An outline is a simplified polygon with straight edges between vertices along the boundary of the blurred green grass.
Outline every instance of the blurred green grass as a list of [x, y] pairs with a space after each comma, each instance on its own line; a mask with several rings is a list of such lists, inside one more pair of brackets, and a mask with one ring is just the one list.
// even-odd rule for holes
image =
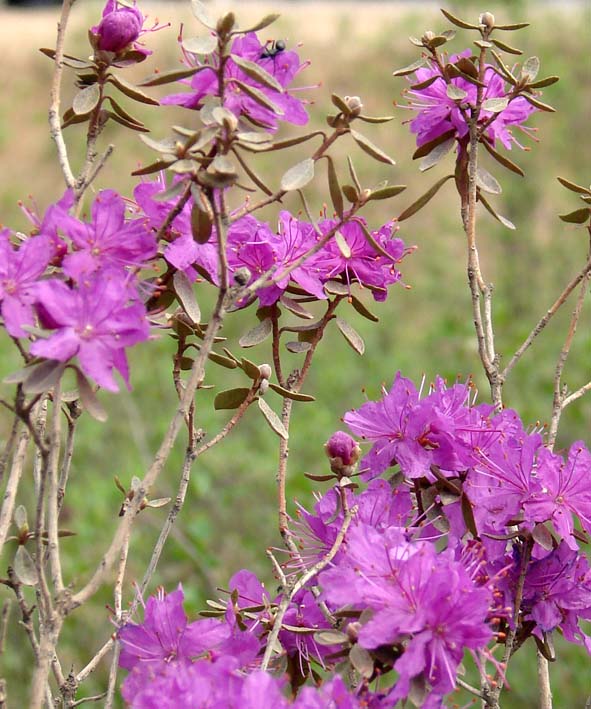
[[[505, 2], [491, 8], [499, 21], [529, 19], [534, 25], [508, 40], [542, 59], [542, 75], [559, 74], [562, 80], [545, 92], [544, 99], [558, 108], [557, 114], [536, 114], [530, 122], [539, 128], [540, 145], [511, 155], [528, 173], [525, 180], [485, 163], [502, 181], [505, 191], [494, 203], [519, 229], [506, 231], [484, 213], [479, 221], [480, 249], [486, 277], [494, 283], [498, 350], [509, 357], [585, 258], [587, 245], [581, 231], [561, 223], [556, 215], [577, 207], [576, 199], [557, 185], [558, 173], [584, 185], [589, 182], [587, 129], [590, 112], [587, 8]], [[367, 303], [382, 320], [376, 325], [360, 318], [350, 307], [346, 316], [367, 342], [366, 355], [360, 360], [335, 330], [327, 332], [305, 389], [316, 396], [317, 403], [295, 405], [290, 447], [289, 494], [311, 506], [313, 486], [302, 473], [324, 471], [323, 444], [348, 409], [378, 395], [381, 384], [390, 382], [398, 368], [415, 380], [474, 375], [484, 400], [488, 392], [479, 368], [472, 326], [457, 198], [450, 183], [421, 214], [403, 224], [399, 235], [419, 250], [403, 263], [404, 282], [412, 289], [395, 288], [386, 304]], [[276, 439], [253, 409], [225, 443], [196, 461], [187, 502], [167, 545], [152, 587], [184, 584], [188, 608], [194, 613], [238, 568], [249, 567], [273, 585], [264, 549], [279, 544], [275, 507]], [[133, 394], [100, 395], [111, 416], [105, 425], [83, 418], [62, 523], [78, 535], [63, 541], [65, 577], [77, 587], [85, 581], [106, 547], [122, 500], [112, 476], [126, 481], [143, 470], [160, 441], [175, 404], [170, 374], [171, 340], [164, 337], [131, 352]], [[369, 115], [390, 114], [406, 82], [391, 77], [391, 71], [414, 60], [417, 51], [405, 38], [446, 27], [436, 9], [415, 10], [391, 4], [344, 5], [315, 3], [283, 6], [280, 21], [263, 35], [305, 42], [299, 53], [313, 61], [300, 83], [323, 85], [305, 94], [314, 97], [310, 128], [324, 127], [324, 115], [331, 111], [330, 92], [361, 96]], [[51, 66], [34, 48], [52, 45], [56, 15], [48, 11], [25, 14], [3, 11], [0, 32], [6, 60], [0, 68], [0, 164], [6, 177], [0, 197], [0, 222], [24, 232], [29, 226], [15, 204], [31, 193], [41, 209], [60, 196], [62, 182], [45, 121]], [[362, 183], [372, 186], [384, 179], [409, 186], [396, 201], [374, 203], [365, 215], [374, 228], [397, 214], [450, 168], [450, 163], [421, 175], [410, 157], [415, 146], [404, 123], [410, 116], [398, 109], [393, 123], [359, 128], [398, 160], [393, 169], [372, 161], [345, 138], [334, 152], [339, 170], [344, 174], [347, 154], [353, 155]], [[569, 306], [538, 339], [506, 385], [506, 405], [517, 408], [526, 422], [547, 421], [551, 410], [553, 369], [568, 326]], [[73, 615], [64, 628], [62, 666], [78, 669], [110, 634], [107, 588], [93, 602]], [[135, 136], [114, 125], [106, 130], [102, 144], [116, 143], [116, 151], [94, 187], [115, 187], [130, 196], [133, 183], [128, 175], [138, 162], [149, 163], [154, 156]], [[560, 664], [553, 673], [556, 707], [582, 707], [591, 685], [588, 659], [582, 650], [558, 646]], [[8, 678], [9, 706], [24, 706], [31, 659], [13, 609], [7, 649], [1, 658], [0, 676]], [[186, 21], [186, 34], [199, 31], [185, 6], [161, 5], [156, 8], [162, 21], [174, 13], [173, 29], [148, 37], [149, 46], [158, 46], [156, 57], [126, 75], [134, 79], [179, 63], [174, 36], [179, 22]], [[141, 578], [166, 513], [165, 509], [142, 512], [132, 543], [126, 599], [133, 597], [132, 580]], [[516, 656], [504, 707], [535, 707], [535, 655], [526, 648]], [[591, 338], [587, 309], [564, 376], [573, 390], [588, 380]], [[193, 115], [167, 107], [151, 111], [127, 101], [125, 105], [146, 121], [156, 138], [164, 137], [170, 123], [192, 124]], [[589, 436], [591, 401], [583, 399], [565, 412], [558, 444]], [[274, 186], [284, 170], [305, 155], [300, 148], [256, 158], [257, 170]], [[85, 55], [85, 30], [98, 17], [99, 7], [85, 4], [76, 9], [66, 51]], [[212, 391], [198, 398], [198, 421], [211, 436], [229, 417], [212, 409]], [[160, 480], [154, 496], [175, 495], [183, 451], [180, 442]], [[236, 353], [238, 337], [257, 322], [252, 311], [228, 319], [223, 333]], [[211, 366], [206, 380], [220, 389], [243, 383], [239, 374]], [[233, 4], [245, 22], [274, 8], [271, 4]], [[76, 126], [66, 132], [74, 165], [78, 164], [84, 132]], [[327, 197], [321, 166], [317, 190], [307, 189], [313, 209], [320, 210]], [[106, 662], [85, 686], [83, 694], [98, 692], [105, 685]], [[19, 365], [13, 352], [2, 345], [1, 377]], [[258, 363], [271, 360], [264, 344], [244, 354]], [[465, 17], [478, 14], [476, 7], [460, 1], [450, 8]], [[205, 286], [198, 295], [204, 314], [211, 304], [212, 294]], [[72, 96], [72, 74], [65, 73], [64, 107]], [[460, 51], [469, 39], [461, 31], [449, 50]], [[296, 210], [301, 206], [289, 197], [284, 207]], [[274, 223], [276, 209], [263, 215]], [[31, 505], [25, 490], [19, 501]], [[300, 360], [286, 353], [293, 366]]]

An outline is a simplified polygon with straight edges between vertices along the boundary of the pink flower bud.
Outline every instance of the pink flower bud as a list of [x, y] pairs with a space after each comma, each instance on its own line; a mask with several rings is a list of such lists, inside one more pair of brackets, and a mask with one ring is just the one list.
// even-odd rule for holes
[[339, 472], [346, 475], [350, 472], [350, 468], [355, 465], [359, 458], [361, 452], [360, 448], [354, 439], [348, 434], [342, 431], [336, 431], [330, 438], [325, 445], [325, 451], [331, 463], [331, 468], [335, 473]]
[[134, 7], [122, 7], [104, 15], [95, 32], [98, 38], [97, 47], [100, 50], [112, 52], [116, 53], [122, 51], [132, 43], [137, 40], [141, 32], [144, 18], [138, 9]]

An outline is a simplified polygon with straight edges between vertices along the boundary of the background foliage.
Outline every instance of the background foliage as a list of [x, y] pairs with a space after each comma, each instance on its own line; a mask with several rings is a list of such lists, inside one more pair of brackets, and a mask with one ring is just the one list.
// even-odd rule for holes
[[[588, 117], [591, 113], [587, 32], [589, 8], [507, 2], [471, 10], [463, 1], [448, 7], [465, 18], [489, 8], [500, 22], [527, 19], [534, 24], [518, 36], [526, 56], [540, 55], [543, 74], [559, 74], [562, 80], [545, 92], [544, 99], [558, 108], [558, 114], [536, 114], [530, 122], [540, 127], [541, 145], [511, 155], [527, 172], [526, 180], [487, 165], [502, 180], [505, 190], [495, 204], [519, 229], [508, 232], [483, 212], [479, 229], [485, 276], [495, 284], [498, 350], [509, 357], [584, 258], [586, 245], [580, 231], [559, 221], [556, 214], [574, 210], [573, 196], [557, 186], [556, 174], [586, 185]], [[323, 444], [348, 409], [376, 396], [382, 383], [389, 384], [398, 368], [416, 381], [439, 373], [451, 379], [474, 374], [484, 399], [488, 388], [480, 373], [472, 325], [457, 197], [450, 182], [424, 211], [401, 226], [400, 236], [419, 250], [403, 264], [404, 281], [413, 288], [395, 290], [386, 304], [375, 306], [370, 297], [366, 302], [382, 321], [375, 326], [351, 311], [350, 320], [367, 341], [366, 355], [360, 360], [334, 328], [320, 345], [306, 391], [317, 396], [316, 404], [295, 404], [288, 489], [305, 506], [312, 505], [312, 483], [303, 477], [303, 471], [324, 472]], [[249, 567], [273, 585], [263, 548], [277, 544], [274, 473], [277, 441], [253, 409], [224, 445], [207, 453], [195, 467], [189, 497], [169, 541], [155, 583], [169, 588], [181, 578], [190, 611], [195, 612], [238, 568]], [[100, 397], [111, 413], [106, 425], [83, 417], [63, 521], [78, 534], [64, 542], [65, 579], [85, 579], [107, 545], [100, 530], [112, 527], [122, 499], [112, 480], [116, 474], [126, 483], [142, 470], [159, 441], [176, 402], [170, 375], [171, 342], [165, 337], [132, 351], [132, 393]], [[416, 49], [406, 41], [407, 36], [444, 28], [444, 20], [435, 8], [416, 10], [390, 3], [338, 4], [313, 3], [284, 5], [282, 18], [268, 32], [270, 38], [285, 38], [290, 46], [303, 41], [300, 55], [313, 61], [299, 83], [324, 85], [307, 93], [316, 103], [311, 107], [312, 127], [323, 127], [323, 116], [330, 111], [330, 92], [361, 96], [369, 115], [391, 114], [393, 100], [403, 102], [404, 80], [391, 77], [391, 71], [414, 60]], [[4, 182], [0, 196], [0, 222], [23, 231], [29, 226], [16, 204], [31, 193], [41, 210], [61, 195], [62, 182], [46, 122], [51, 63], [35, 49], [53, 44], [57, 9], [33, 12], [0, 11], [0, 38], [4, 59], [0, 67], [0, 162]], [[393, 217], [443, 174], [444, 166], [422, 176], [410, 158], [415, 144], [403, 122], [412, 114], [396, 109], [394, 122], [372, 128], [370, 137], [398, 160], [396, 168], [383, 167], [352, 149], [362, 184], [374, 185], [384, 179], [410, 186], [398, 200], [377, 203], [366, 215], [374, 227]], [[553, 367], [570, 316], [566, 307], [517, 367], [505, 391], [507, 405], [518, 409], [524, 421], [545, 421], [551, 411]], [[109, 635], [107, 594], [76, 613], [64, 630], [62, 666], [78, 668]], [[151, 162], [151, 152], [133, 135], [109, 124], [104, 140], [115, 143], [117, 149], [94, 188], [113, 187], [129, 195], [132, 183], [128, 175], [138, 162]], [[589, 663], [583, 652], [569, 647], [567, 659], [558, 645], [560, 668], [552, 675], [556, 707], [582, 707], [589, 689]], [[180, 22], [195, 22], [183, 3], [144, 6], [148, 14], [172, 19], [173, 28], [147, 37], [158, 58], [134, 69], [130, 81], [178, 63], [174, 39]], [[535, 707], [535, 655], [521, 649], [512, 666], [506, 707]], [[145, 510], [133, 539], [128, 578], [141, 577], [166, 511]], [[9, 696], [18, 702], [18, 686], [25, 687], [31, 660], [26, 647], [2, 653], [0, 675], [8, 678]], [[582, 327], [567, 367], [565, 379], [575, 389], [589, 378], [591, 328]], [[565, 411], [558, 443], [588, 437], [591, 401], [585, 398]], [[67, 51], [84, 54], [85, 31], [100, 14], [99, 6], [81, 2], [75, 9]], [[155, 138], [163, 137], [166, 123], [190, 124], [190, 117], [170, 107], [142, 113]], [[228, 414], [212, 410], [214, 390], [200, 393], [197, 419], [209, 435], [218, 431]], [[181, 447], [172, 458], [154, 496], [175, 495], [182, 454]], [[223, 333], [232, 343], [256, 321], [254, 311], [229, 319]], [[271, 155], [259, 157], [259, 171], [272, 186], [287, 167]], [[240, 385], [240, 372], [209, 368], [208, 384]], [[239, 14], [244, 23], [277, 4], [240, 3]], [[18, 365], [12, 352], [0, 345], [0, 374], [2, 378]], [[82, 129], [73, 126], [66, 133], [72, 157], [83, 140]], [[264, 344], [247, 355], [256, 362], [270, 361]], [[204, 313], [211, 295], [205, 284], [199, 298]], [[342, 141], [340, 167], [345, 170], [347, 141]], [[461, 32], [449, 49], [463, 49]], [[319, 198], [309, 194], [316, 211], [324, 208]], [[6, 435], [7, 421], [0, 419], [0, 438]], [[290, 155], [290, 165], [299, 161], [297, 146]], [[14, 612], [8, 633], [16, 632]], [[264, 215], [273, 223], [277, 214]]]

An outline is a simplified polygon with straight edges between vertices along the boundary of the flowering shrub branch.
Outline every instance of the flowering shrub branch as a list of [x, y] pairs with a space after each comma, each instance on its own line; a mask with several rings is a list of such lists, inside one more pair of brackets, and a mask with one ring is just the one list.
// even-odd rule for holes
[[[331, 129], [276, 139], [282, 121], [303, 127], [308, 119], [306, 104], [292, 84], [307, 65], [281, 38], [262, 44], [256, 34], [277, 19], [271, 14], [249, 29], [240, 29], [232, 12], [213, 21], [202, 2], [192, 0], [193, 15], [205, 30], [199, 37], [180, 37], [184, 68], [155, 74], [134, 86], [121, 73], [152, 55], [142, 41], [154, 30], [135, 3], [110, 0], [88, 35], [92, 54], [87, 60], [64, 54], [65, 31], [73, 0], [64, 0], [55, 49], [41, 50], [55, 62], [49, 121], [67, 191], [42, 216], [29, 212], [31, 235], [0, 231], [0, 306], [3, 326], [23, 360], [23, 368], [4, 381], [15, 388], [13, 400], [0, 402], [13, 418], [0, 460], [0, 475], [8, 471], [0, 514], [0, 551], [11, 550], [4, 584], [13, 591], [35, 661], [29, 705], [73, 707], [86, 700], [114, 704], [120, 689], [127, 706], [147, 707], [393, 707], [405, 701], [428, 709], [441, 706], [458, 687], [498, 709], [510, 660], [526, 641], [537, 645], [541, 707], [552, 707], [547, 660], [554, 661], [553, 632], [591, 651], [584, 624], [591, 619], [591, 567], [582, 547], [591, 532], [591, 454], [583, 441], [575, 441], [566, 453], [553, 451], [562, 411], [591, 389], [589, 382], [570, 393], [561, 381], [591, 278], [591, 260], [574, 277], [503, 368], [495, 343], [492, 284], [486, 282], [478, 251], [478, 202], [507, 228], [515, 229], [484, 197], [501, 192], [500, 182], [481, 165], [483, 155], [519, 176], [524, 171], [500, 150], [520, 146], [512, 133], [535, 111], [553, 111], [538, 95], [558, 77], [537, 80], [539, 61], [532, 56], [515, 75], [497, 52], [522, 53], [496, 37], [527, 25], [498, 25], [490, 12], [473, 24], [442, 11], [451, 24], [477, 34], [476, 47], [448, 57], [440, 48], [454, 39], [455, 29], [410, 39], [421, 51], [420, 59], [394, 75], [412, 77], [408, 93], [421, 170], [427, 171], [455, 150], [455, 169], [377, 230], [370, 225], [371, 202], [398, 197], [405, 185], [362, 186], [349, 155], [347, 184], [342, 184], [333, 145], [347, 134], [359, 150], [381, 164], [395, 162], [356, 127], [391, 120], [365, 115], [360, 97], [332, 95]], [[417, 386], [398, 371], [391, 387], [342, 417], [350, 432], [333, 432], [325, 446], [329, 472], [306, 476], [316, 483], [329, 483], [311, 510], [288, 511], [288, 465], [294, 403], [309, 405], [315, 397], [303, 391], [317, 350], [329, 328], [336, 327], [356, 354], [363, 355], [366, 343], [342, 315], [348, 306], [375, 323], [363, 293], [383, 303], [401, 281], [400, 264], [415, 251], [396, 235], [400, 224], [418, 212], [453, 178], [467, 247], [467, 270], [479, 356], [490, 385], [491, 403], [478, 403], [472, 381]], [[187, 497], [194, 462], [225, 439], [252, 407], [278, 439], [277, 486], [281, 557], [266, 550], [280, 587], [274, 595], [248, 570], [238, 571], [198, 621], [188, 622], [182, 587], [146, 597], [168, 538]], [[66, 577], [62, 519], [80, 416], [107, 417], [96, 393], [131, 385], [127, 351], [157, 334], [168, 335], [175, 344], [170, 377], [179, 400], [160, 445], [142, 477], [134, 477], [129, 488], [116, 479], [123, 501], [101, 561], [82, 584]], [[119, 104], [119, 95], [148, 105], [173, 104], [191, 112], [191, 127], [174, 126], [166, 139], [142, 138], [158, 158], [134, 172], [133, 200], [104, 189], [93, 200], [90, 219], [81, 216], [87, 189], [104, 168], [113, 146], [99, 156], [102, 130], [109, 120], [144, 135], [149, 129]], [[525, 427], [517, 412], [503, 407], [503, 386], [515, 365], [577, 287], [578, 295], [555, 370], [550, 430]], [[70, 616], [112, 582], [114, 630], [86, 665], [65, 675], [60, 660], [62, 631]], [[185, 427], [185, 453], [175, 497], [129, 608], [125, 603], [134, 529], [154, 507], [169, 505], [171, 499], [150, 497]], [[198, 401], [210, 364], [241, 372], [244, 385], [217, 392], [213, 407], [234, 413], [210, 438], [198, 425]], [[278, 187], [271, 189], [255, 170], [256, 154], [278, 151], [322, 137], [307, 157], [285, 171]], [[63, 130], [87, 123], [85, 157], [78, 177], [71, 172]], [[323, 164], [332, 211], [313, 217], [305, 194]], [[31, 449], [35, 517], [30, 531], [25, 504], [16, 505]], [[258, 323], [233, 343], [219, 335], [226, 318], [246, 318], [254, 309]], [[586, 204], [561, 219], [589, 227], [591, 190], [558, 178]], [[105, 692], [79, 698], [80, 687], [110, 654]], [[78, 89], [71, 107], [59, 116], [63, 65], [75, 70]], [[268, 365], [234, 353], [270, 341]], [[196, 294], [213, 287], [215, 303], [204, 319]], [[159, 101], [143, 90], [173, 83], [181, 88]], [[481, 680], [478, 688], [461, 676], [470, 657]], [[284, 207], [297, 192], [307, 220]], [[300, 363], [287, 367], [284, 349]], [[128, 671], [119, 689], [120, 669]]]

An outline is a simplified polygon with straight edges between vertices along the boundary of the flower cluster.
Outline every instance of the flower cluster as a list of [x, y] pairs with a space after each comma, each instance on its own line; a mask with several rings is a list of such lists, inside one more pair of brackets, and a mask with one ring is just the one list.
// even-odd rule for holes
[[70, 193], [48, 209], [43, 219], [33, 216], [36, 235], [24, 239], [18, 249], [14, 248], [9, 230], [0, 232], [2, 263], [0, 267], [0, 296], [2, 316], [7, 330], [14, 337], [31, 337], [31, 328], [38, 322], [46, 332], [38, 333], [30, 348], [31, 355], [66, 363], [77, 355], [82, 371], [102, 387], [112, 391], [119, 390], [112, 371], [117, 370], [129, 386], [129, 374], [125, 349], [148, 338], [149, 330], [145, 309], [138, 291], [137, 273], [157, 252], [156, 242], [144, 219], [127, 219], [124, 200], [113, 190], [98, 193], [93, 205], [90, 223], [82, 221], [69, 214], [73, 201]]
[[[432, 61], [431, 66], [417, 69], [414, 84], [424, 88], [409, 88], [406, 93], [410, 96], [409, 107], [419, 113], [410, 123], [411, 131], [417, 134], [417, 146], [421, 146], [447, 133], [458, 139], [464, 138], [469, 132], [470, 111], [477, 105], [477, 85], [460, 76], [446, 80], [442, 74], [440, 66]], [[506, 149], [510, 149], [513, 143], [521, 147], [511, 131], [511, 127], [517, 127], [525, 131], [523, 124], [536, 109], [523, 96], [512, 96], [504, 81], [492, 65], [486, 65], [484, 75], [483, 101], [490, 99], [508, 99], [507, 107], [495, 112], [482, 108], [479, 117], [479, 123], [486, 125], [485, 134], [493, 147], [499, 140]], [[471, 57], [471, 50], [466, 50], [461, 53], [450, 57], [449, 62], [454, 65], [459, 59]], [[450, 93], [450, 86], [460, 93]], [[460, 101], [455, 95], [464, 96]]]
[[[262, 46], [254, 31], [233, 39], [230, 49], [230, 56], [223, 61], [223, 96], [220, 95], [220, 57], [217, 51], [208, 56], [203, 64], [196, 56], [186, 51], [184, 53], [185, 62], [188, 66], [201, 68], [191, 79], [182, 81], [190, 86], [190, 91], [166, 96], [161, 104], [179, 105], [191, 109], [200, 109], [206, 97], [220, 97], [223, 106], [238, 118], [242, 117], [255, 125], [273, 131], [278, 128], [278, 119], [297, 125], [307, 124], [308, 118], [303, 101], [294, 97], [288, 88], [295, 78], [309, 63], [300, 61], [297, 53], [286, 49], [283, 40]], [[253, 63], [274, 79], [272, 83], [259, 81], [251, 72], [247, 73], [232, 57]]]
[[[398, 226], [392, 221], [371, 234], [381, 249], [379, 254], [364, 234], [365, 219], [355, 216], [341, 225], [334, 220], [324, 219], [317, 226], [294, 217], [287, 210], [279, 213], [277, 230], [250, 215], [242, 217], [233, 222], [227, 233], [227, 254], [228, 266], [231, 273], [246, 273], [248, 277], [243, 285], [249, 285], [265, 274], [274, 284], [257, 289], [257, 295], [263, 307], [275, 303], [292, 283], [307, 293], [320, 299], [326, 299], [324, 285], [328, 280], [341, 278], [349, 285], [354, 282], [370, 289], [376, 301], [385, 301], [389, 285], [399, 282], [401, 275], [397, 266], [411, 251], [400, 238], [393, 236]], [[215, 228], [209, 241], [204, 244], [196, 243], [191, 232], [191, 204], [187, 203], [173, 223], [168, 236], [170, 242], [163, 252], [169, 264], [185, 272], [192, 281], [200, 273], [217, 286], [219, 265], [217, 238]], [[161, 181], [140, 184], [134, 191], [135, 201], [148, 218], [153, 229], [158, 230], [174, 203], [155, 199], [164, 188]]]
[[[591, 619], [591, 568], [579, 550], [572, 516], [590, 532], [591, 453], [580, 442], [573, 445], [566, 459], [543, 448], [540, 434], [526, 431], [513, 411], [495, 414], [491, 406], [475, 404], [470, 385], [456, 384], [448, 388], [440, 378], [423, 398], [411, 381], [398, 374], [390, 391], [378, 402], [369, 402], [343, 419], [358, 436], [374, 444], [361, 463], [362, 476], [371, 479], [366, 489], [357, 493], [349, 483], [335, 487], [319, 498], [312, 513], [302, 508], [293, 526], [299, 553], [288, 564], [299, 572], [320, 562], [334, 545], [342, 527], [346, 508], [354, 511], [348, 532], [329, 566], [314, 580], [322, 595], [303, 589], [290, 602], [278, 639], [286, 659], [292, 692], [305, 683], [314, 664], [330, 670], [339, 658], [364, 652], [369, 664], [365, 681], [352, 694], [339, 685], [343, 706], [391, 707], [422, 687], [422, 707], [443, 707], [443, 697], [455, 689], [458, 668], [468, 650], [479, 662], [495, 660], [487, 649], [492, 639], [501, 643], [514, 622], [514, 600], [523, 573], [522, 633], [540, 638], [556, 629], [591, 652], [591, 641], [579, 623]], [[178, 634], [174, 642], [150, 628], [154, 598], [149, 601], [143, 626], [127, 625], [119, 633], [125, 649], [121, 663], [127, 668], [129, 651], [140, 657], [125, 684], [126, 697], [132, 706], [153, 706], [137, 700], [139, 690], [177, 696], [167, 683], [180, 675], [164, 667], [158, 672], [150, 662], [184, 658], [191, 668], [182, 670], [184, 692], [195, 692], [223, 655], [234, 673], [239, 664], [241, 681], [237, 686], [235, 674], [209, 689], [208, 701], [231, 706], [248, 683], [266, 685], [264, 697], [277, 706], [286, 706], [281, 683], [258, 669], [281, 597], [272, 598], [252, 573], [243, 570], [232, 579], [223, 621], [219, 620], [217, 641], [225, 627], [223, 641], [241, 649], [247, 637], [253, 654], [237, 659], [210, 642], [206, 669], [196, 669], [195, 663], [205, 663], [202, 644], [183, 651], [194, 627], [181, 619], [172, 624]], [[360, 446], [342, 430], [331, 437], [326, 447], [337, 480], [344, 464], [352, 471]], [[373, 687], [370, 681], [389, 668], [396, 670], [398, 680], [386, 690]], [[300, 691], [293, 706], [307, 706], [315, 690], [307, 687]], [[338, 617], [339, 632], [322, 638]], [[164, 648], [153, 650], [153, 637], [158, 637]], [[195, 699], [195, 706], [205, 706], [205, 699]], [[207, 639], [210, 625], [199, 635]], [[321, 689], [335, 691], [333, 682]]]

